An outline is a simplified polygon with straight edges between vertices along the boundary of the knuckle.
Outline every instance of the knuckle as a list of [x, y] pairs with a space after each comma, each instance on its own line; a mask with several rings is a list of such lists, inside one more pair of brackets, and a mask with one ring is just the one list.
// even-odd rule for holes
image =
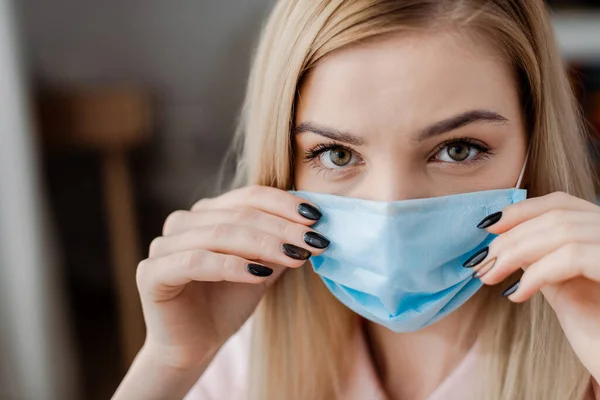
[[[520, 238], [522, 235], [515, 229], [514, 231], [510, 231], [498, 236], [494, 239], [490, 245], [490, 249], [496, 254], [512, 253], [516, 247], [521, 241]], [[506, 249], [512, 249], [507, 252]]]
[[252, 184], [245, 187], [245, 192], [246, 190], [247, 194], [255, 194], [259, 192], [262, 188], [262, 186], [256, 184]]
[[548, 195], [549, 197], [550, 198], [558, 202], [562, 202], [566, 200], [570, 197], [570, 195], [563, 191], [557, 191]]
[[224, 256], [223, 255], [221, 263], [222, 274], [225, 279], [230, 279], [234, 277], [238, 274], [240, 263], [236, 257]]
[[558, 223], [558, 233], [560, 240], [565, 241], [565, 242], [571, 240], [575, 238], [578, 230], [573, 222], [563, 220], [563, 221]]
[[566, 212], [563, 210], [558, 210], [554, 209], [556, 210], [551, 210], [547, 213], [547, 217], [552, 225], [559, 226], [563, 225], [565, 223], [566, 217]]
[[257, 212], [250, 208], [238, 208], [233, 212], [232, 216], [234, 221], [249, 220], [253, 220], [257, 219]]
[[211, 199], [209, 198], [203, 198], [195, 202], [191, 208], [191, 211], [195, 211], [197, 210], [206, 208], [208, 203]]
[[[502, 254], [504, 258], [511, 259], [511, 260], [522, 252], [522, 241], [516, 240], [512, 240], [504, 239], [504, 241], [500, 242], [498, 246], [494, 247], [495, 254]], [[506, 249], [510, 249], [510, 251], [505, 251]]]
[[253, 259], [262, 259], [274, 257], [280, 260], [280, 252], [279, 247], [281, 243], [275, 237], [265, 233], [260, 233], [254, 236], [255, 243], [251, 252], [248, 256], [248, 258]]
[[149, 257], [152, 257], [159, 253], [163, 241], [163, 237], [155, 237], [151, 242], [149, 246]]
[[510, 241], [510, 237], [507, 236], [509, 235], [500, 235], [495, 238], [494, 239], [490, 246], [490, 248], [495, 249], [493, 250], [498, 251], [503, 248], [507, 246], [505, 245]]
[[193, 250], [195, 251], [191, 251], [184, 256], [183, 263], [183, 267], [187, 269], [192, 269], [196, 268], [200, 265], [201, 265], [205, 257], [205, 252], [200, 250]]
[[231, 237], [232, 232], [232, 228], [231, 224], [225, 223], [217, 223], [219, 224], [215, 224], [211, 229], [211, 232], [212, 236], [216, 241], [220, 241], [228, 238]]
[[271, 250], [274, 244], [273, 242], [274, 242], [271, 236], [265, 233], [261, 233], [258, 237], [258, 248], [263, 252]]
[[176, 211], [171, 213], [166, 219], [163, 225], [163, 229], [162, 231], [165, 236], [172, 232], [177, 225], [179, 221], [183, 220], [184, 216], [188, 213], [187, 212], [182, 210], [178, 210]]
[[260, 195], [264, 190], [263, 186], [257, 185], [251, 185], [244, 188], [245, 192], [245, 196], [250, 199], [254, 199], [260, 196]]
[[581, 256], [581, 249], [579, 244], [575, 243], [570, 243], [562, 247], [562, 256], [563, 262], [569, 266], [573, 265], [578, 261]]
[[136, 282], [138, 289], [144, 286], [148, 280], [149, 270], [149, 259], [145, 259], [138, 263], [138, 265], [136, 271]]
[[293, 238], [302, 237], [302, 234], [306, 228], [301, 228], [296, 225], [296, 224], [288, 222], [284, 220], [282, 220], [280, 230], [283, 236], [287, 238]]

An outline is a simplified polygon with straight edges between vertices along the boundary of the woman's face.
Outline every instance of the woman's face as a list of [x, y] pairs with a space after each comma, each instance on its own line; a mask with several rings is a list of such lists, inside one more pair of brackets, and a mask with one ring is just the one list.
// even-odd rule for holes
[[477, 43], [463, 35], [437, 33], [412, 35], [400, 34], [342, 49], [323, 58], [306, 78], [300, 90], [295, 123], [295, 189], [384, 201], [423, 198], [484, 190], [508, 188], [515, 186], [524, 161], [526, 150], [526, 134], [517, 90], [510, 66], [483, 43]]

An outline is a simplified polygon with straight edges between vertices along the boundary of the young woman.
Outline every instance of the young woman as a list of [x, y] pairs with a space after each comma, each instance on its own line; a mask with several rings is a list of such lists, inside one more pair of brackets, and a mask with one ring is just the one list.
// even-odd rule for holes
[[354, 399], [450, 399], [531, 400], [600, 399], [600, 241], [600, 208], [593, 203], [593, 181], [580, 121], [543, 0], [282, 0], [277, 3], [264, 29], [251, 74], [238, 137], [241, 150], [235, 189], [218, 197], [199, 201], [190, 211], [177, 211], [166, 220], [163, 236], [152, 242], [149, 258], [139, 265], [138, 280], [147, 326], [147, 340], [117, 392], [114, 399]]

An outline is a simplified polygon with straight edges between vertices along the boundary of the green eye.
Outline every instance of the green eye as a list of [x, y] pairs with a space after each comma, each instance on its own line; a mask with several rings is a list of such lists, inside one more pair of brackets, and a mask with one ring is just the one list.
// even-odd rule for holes
[[458, 162], [466, 160], [469, 156], [471, 152], [470, 146], [463, 144], [455, 144], [447, 148], [447, 153], [449, 157], [453, 160]]
[[439, 161], [450, 163], [466, 163], [488, 152], [486, 149], [479, 145], [463, 140], [458, 140], [445, 144], [438, 152], [435, 158]]
[[305, 153], [306, 160], [314, 160], [313, 165], [325, 170], [336, 170], [340, 171], [349, 169], [362, 163], [362, 160], [359, 153], [343, 145], [331, 144], [320, 144], [314, 148], [310, 149]]
[[337, 148], [331, 150], [327, 152], [328, 154], [329, 161], [336, 166], [341, 167], [345, 166], [349, 164], [352, 158], [352, 153], [346, 149], [341, 148]]

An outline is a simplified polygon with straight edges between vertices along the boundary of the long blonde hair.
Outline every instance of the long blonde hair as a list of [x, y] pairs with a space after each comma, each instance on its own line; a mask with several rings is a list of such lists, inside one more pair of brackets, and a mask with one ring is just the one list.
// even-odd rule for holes
[[[253, 64], [234, 148], [237, 152], [237, 168], [233, 186], [257, 184], [289, 189], [293, 181], [293, 156], [290, 130], [294, 117], [295, 102], [301, 80], [325, 55], [344, 46], [385, 34], [418, 29], [459, 29], [482, 35], [512, 62], [528, 127], [530, 146], [528, 169], [529, 194], [533, 197], [560, 190], [587, 199], [593, 199], [593, 181], [580, 117], [553, 34], [545, 4], [538, 0], [281, 0], [276, 5], [263, 29]], [[345, 383], [352, 354], [348, 353], [356, 324], [356, 316], [333, 298], [308, 267], [286, 271], [265, 296], [256, 314], [251, 378], [253, 398], [273, 400], [335, 399]], [[568, 344], [551, 308], [540, 295], [522, 305], [516, 305], [504, 300], [490, 289], [481, 336], [482, 360], [486, 367], [485, 398], [492, 400], [544, 399], [549, 400], [582, 399], [590, 378]]]

